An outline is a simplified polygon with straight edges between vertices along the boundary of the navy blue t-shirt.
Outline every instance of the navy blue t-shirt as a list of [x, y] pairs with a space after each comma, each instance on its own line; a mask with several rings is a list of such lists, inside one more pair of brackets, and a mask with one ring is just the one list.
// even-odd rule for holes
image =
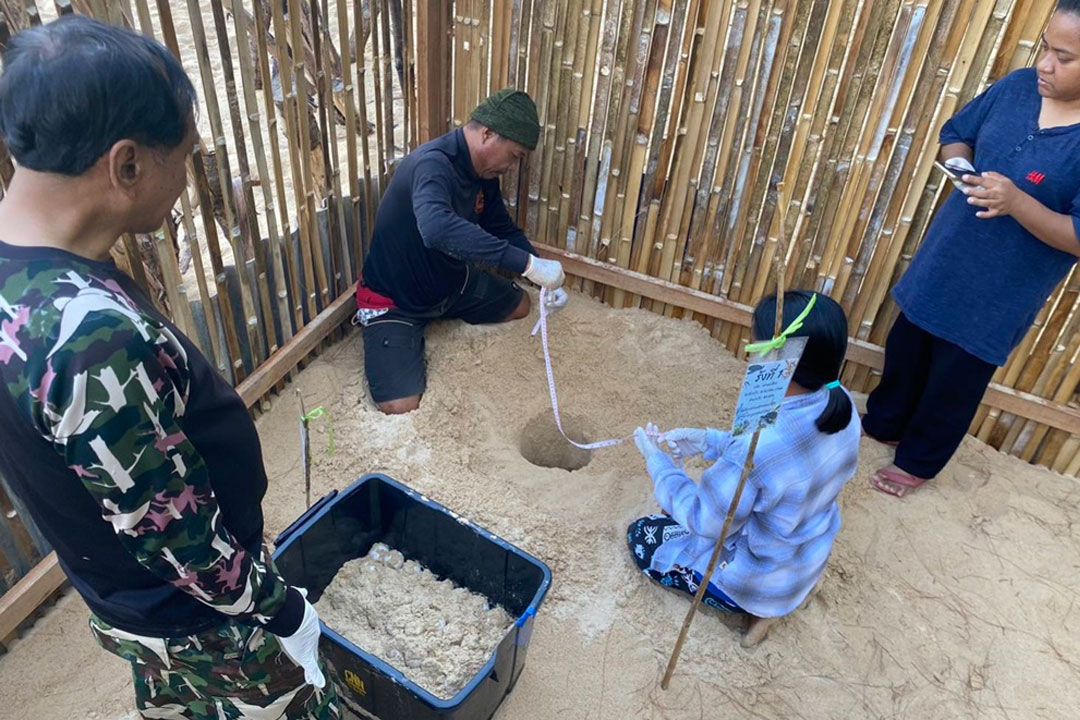
[[467, 264], [478, 264], [520, 274], [525, 270], [529, 255], [536, 253], [522, 231], [511, 219], [503, 203], [498, 179], [480, 179], [474, 170], [463, 131], [458, 129], [421, 146], [407, 157], [397, 169], [378, 209], [372, 243], [363, 271], [364, 284], [376, 292], [392, 299], [405, 312], [426, 313], [436, 310], [465, 284]]
[[[975, 216], [982, 208], [968, 204], [965, 194], [953, 192], [933, 221], [907, 273], [894, 289], [894, 297], [907, 318], [925, 331], [953, 343], [990, 364], [1004, 365], [1057, 285], [1071, 269], [1078, 258], [1044, 244], [1010, 216], [982, 220]], [[1011, 179], [1022, 190], [1055, 212], [1072, 215], [1074, 228], [1080, 238], [1080, 125], [1039, 129], [1040, 100], [1035, 69], [1022, 69], [1009, 74], [969, 103], [941, 129], [941, 145], [963, 142], [974, 149], [973, 165], [978, 172], [995, 171]]]

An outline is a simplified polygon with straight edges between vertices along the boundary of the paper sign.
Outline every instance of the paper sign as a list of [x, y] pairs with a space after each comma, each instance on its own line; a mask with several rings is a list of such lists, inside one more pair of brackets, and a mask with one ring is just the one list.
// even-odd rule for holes
[[807, 337], [793, 337], [788, 339], [784, 346], [761, 357], [751, 357], [740, 393], [731, 435], [736, 436], [768, 427], [776, 422], [783, 401], [807, 341]]

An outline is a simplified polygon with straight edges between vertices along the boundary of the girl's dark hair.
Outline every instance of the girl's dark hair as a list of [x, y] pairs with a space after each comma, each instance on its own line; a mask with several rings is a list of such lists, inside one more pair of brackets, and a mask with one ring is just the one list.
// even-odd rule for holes
[[1059, 0], [1057, 7], [1057, 11], [1064, 12], [1075, 15], [1080, 16], [1080, 0]]
[[[804, 290], [793, 290], [784, 294], [782, 327], [786, 328], [806, 307], [813, 296], [817, 295], [816, 303], [805, 320], [801, 329], [793, 333], [790, 337], [806, 336], [808, 341], [793, 378], [794, 382], [810, 391], [815, 391], [838, 378], [845, 355], [848, 341], [848, 322], [842, 306], [828, 296]], [[850, 398], [842, 388], [835, 387], [829, 390], [828, 404], [816, 421], [817, 428], [824, 433], [833, 434], [847, 427], [851, 419], [853, 410]], [[752, 330], [755, 339], [769, 339], [775, 332], [776, 296], [770, 295], [759, 302], [753, 313]]]
[[0, 77], [0, 133], [18, 164], [28, 169], [71, 176], [82, 175], [119, 140], [130, 139], [152, 148], [175, 149], [184, 139], [196, 99], [194, 87], [178, 61], [164, 46], [138, 33], [73, 14], [20, 33], [11, 40], [3, 56], [4, 73]]

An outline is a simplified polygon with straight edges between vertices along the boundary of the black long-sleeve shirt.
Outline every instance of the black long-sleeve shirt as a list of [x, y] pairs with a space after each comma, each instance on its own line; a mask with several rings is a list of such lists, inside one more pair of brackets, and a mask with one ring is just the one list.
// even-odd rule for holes
[[304, 598], [278, 575], [262, 547], [263, 516], [260, 505], [267, 487], [258, 434], [242, 400], [199, 351], [112, 262], [94, 262], [59, 249], [13, 246], [0, 242], [0, 470], [56, 551], [61, 566], [92, 611], [106, 623], [126, 632], [153, 637], [187, 636], [234, 619], [290, 636], [301, 623]]
[[522, 274], [534, 249], [506, 210], [497, 179], [480, 179], [473, 168], [463, 131], [458, 129], [425, 144], [409, 155], [397, 169], [378, 209], [372, 243], [364, 268], [364, 283], [371, 289], [392, 299], [396, 306], [407, 312], [427, 313], [437, 308], [464, 284], [467, 264], [478, 264]]

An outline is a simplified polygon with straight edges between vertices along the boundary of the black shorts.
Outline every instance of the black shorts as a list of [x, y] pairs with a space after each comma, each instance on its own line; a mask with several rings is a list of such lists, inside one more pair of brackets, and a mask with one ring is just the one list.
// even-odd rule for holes
[[363, 331], [365, 372], [373, 402], [380, 403], [422, 395], [426, 387], [426, 365], [424, 357], [424, 334], [427, 324], [433, 320], [449, 318], [461, 319], [470, 324], [486, 324], [504, 322], [522, 302], [523, 290], [513, 281], [472, 268], [467, 268], [467, 277], [461, 291], [448, 299], [444, 305], [429, 314], [411, 314], [396, 308], [368, 322]]

